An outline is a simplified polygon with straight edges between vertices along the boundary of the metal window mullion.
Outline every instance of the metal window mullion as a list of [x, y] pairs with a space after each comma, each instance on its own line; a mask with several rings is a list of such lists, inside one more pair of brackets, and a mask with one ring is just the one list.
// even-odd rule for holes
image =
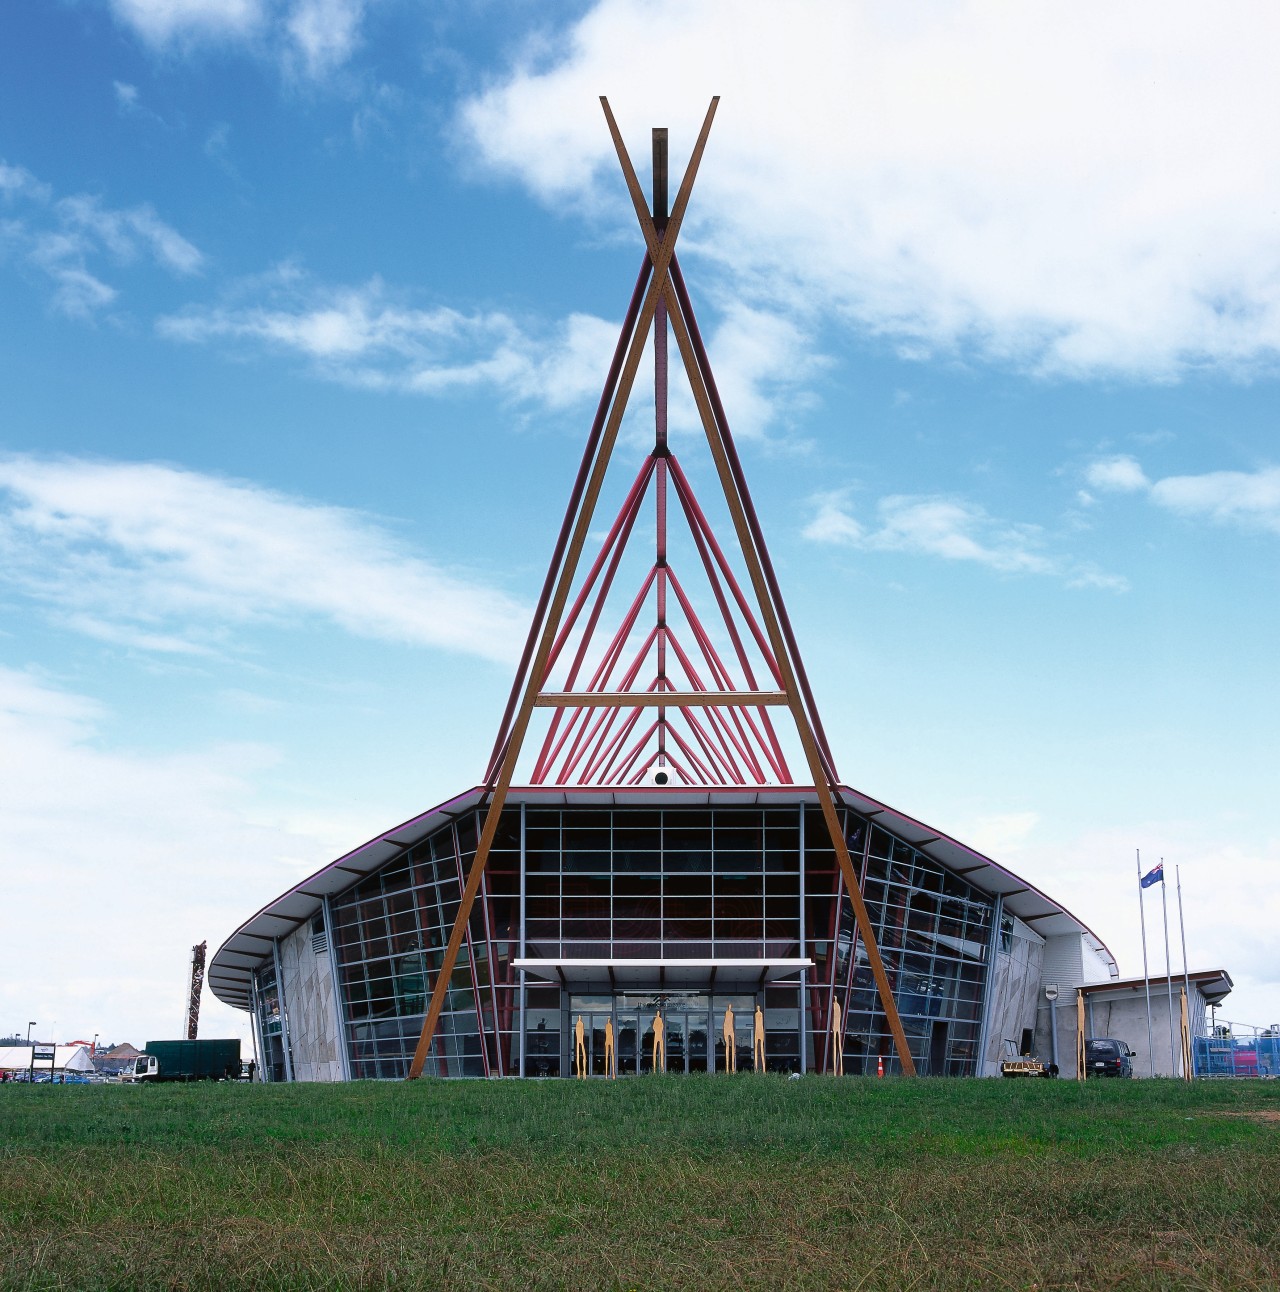
[[[521, 961], [526, 958], [526, 939], [527, 935], [526, 916], [526, 813], [527, 805], [523, 801], [520, 805], [519, 911], [519, 944]], [[526, 1076], [527, 1021], [527, 972], [522, 968], [519, 972], [520, 1010], [519, 1072], [521, 1078]]]
[[[846, 1039], [848, 1036], [848, 1022], [849, 1002], [854, 974], [856, 970], [856, 955], [860, 937], [860, 932], [855, 919], [851, 947], [849, 973], [846, 980], [845, 997], [842, 1009], [842, 1026]], [[869, 864], [869, 851], [872, 825], [867, 821], [864, 831], [864, 842], [858, 874], [859, 891], [865, 894]], [[883, 950], [884, 908], [882, 904], [882, 919], [879, 926], [874, 929], [877, 942]], [[849, 812], [842, 809], [841, 820], [846, 839], [848, 835]], [[868, 1048], [863, 1054], [864, 1073], [870, 1052]], [[871, 915], [868, 909], [868, 922], [871, 923]], [[867, 1032], [867, 1040], [871, 1040], [871, 1033]]]
[[[494, 1027], [495, 1049], [499, 1076], [505, 1076], [505, 1066], [502, 1055], [502, 1034], [497, 992], [496, 977], [497, 957], [493, 938], [489, 887], [487, 874], [482, 875], [478, 896], [480, 903], [484, 928], [488, 960], [489, 989]], [[481, 1017], [481, 1034], [483, 1038], [483, 1021]]]
[[[802, 800], [799, 807], [798, 857], [800, 898], [799, 925], [799, 956], [802, 961], [807, 958], [806, 943], [806, 865], [805, 806]], [[802, 1074], [808, 1072], [807, 1055], [808, 1030], [806, 1025], [808, 1008], [807, 969], [802, 967], [800, 974], [799, 1027], [800, 1069]]]
[[281, 1037], [286, 1077], [287, 1082], [292, 1083], [294, 1079], [291, 1055], [291, 1043], [289, 1033], [288, 1013], [279, 948], [279, 936], [272, 938], [274, 964], [276, 976], [276, 987], [279, 1001], [281, 1021]]
[[338, 1030], [338, 1052], [343, 1081], [352, 1080], [348, 1036], [342, 990], [342, 981], [339, 954], [335, 946], [334, 927], [330, 898], [326, 895], [322, 900], [332, 983], [334, 1009]]
[[976, 1075], [985, 1075], [987, 1047], [989, 1042], [992, 1010], [993, 1011], [1003, 913], [1003, 898], [997, 894], [992, 908], [991, 923], [987, 960], [987, 981], [985, 987], [982, 1019], [978, 1048], [980, 1068]]
[[[260, 1012], [260, 1000], [257, 984], [258, 968], [250, 972], [251, 1028], [251, 1036], [254, 1048], [254, 1056], [255, 1072], [260, 1074], [265, 1073], [262, 1057], [266, 1046], [262, 1042], [262, 1034]], [[261, 1080], [269, 1080], [268, 1076], [263, 1076]]]
[[[845, 889], [843, 873], [838, 863], [835, 868], [836, 880], [836, 888], [832, 926], [833, 930], [829, 950], [829, 980], [827, 986], [827, 1001], [823, 1071], [827, 1071], [827, 1066], [832, 1060], [832, 1024], [835, 999], [835, 987], [838, 958], [839, 937], [842, 919], [842, 906]], [[856, 949], [856, 942], [851, 948], [851, 956]]]

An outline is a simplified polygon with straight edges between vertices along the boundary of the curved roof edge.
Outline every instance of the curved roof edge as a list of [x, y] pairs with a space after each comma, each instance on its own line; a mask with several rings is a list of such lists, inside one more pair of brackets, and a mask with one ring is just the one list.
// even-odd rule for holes
[[[484, 792], [478, 785], [379, 835], [309, 876], [252, 915], [223, 942], [208, 964], [207, 981], [211, 991], [224, 1003], [246, 1011], [250, 1008], [251, 974], [271, 954], [274, 940], [292, 932], [319, 912], [326, 897], [334, 896], [385, 865], [444, 824], [477, 806]], [[1119, 972], [1113, 953], [1089, 927], [1039, 889], [979, 852], [868, 796], [842, 785], [838, 797], [844, 804], [871, 819], [988, 895], [1002, 897], [1005, 910], [1045, 937], [1079, 932], [1107, 966], [1111, 979]], [[817, 802], [816, 790], [799, 786], [770, 786], [737, 788], [653, 787], [587, 788], [537, 786], [511, 788], [508, 803], [637, 805], [659, 799], [689, 804], [761, 804], [778, 799]]]

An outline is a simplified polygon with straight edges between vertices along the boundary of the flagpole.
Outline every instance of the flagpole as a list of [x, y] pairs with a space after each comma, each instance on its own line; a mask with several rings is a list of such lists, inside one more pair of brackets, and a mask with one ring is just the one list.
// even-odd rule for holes
[[1179, 1076], [1175, 1045], [1173, 1010], [1172, 982], [1167, 911], [1167, 886], [1165, 882], [1163, 870], [1163, 858], [1161, 858], [1161, 878], [1162, 902], [1166, 959], [1166, 979], [1171, 1065], [1171, 1077], [1177, 1078]]
[[1154, 1078], [1154, 1061], [1152, 1031], [1150, 988], [1148, 965], [1147, 945], [1145, 929], [1144, 891], [1141, 881], [1142, 877], [1140, 857], [1140, 850], [1135, 849], [1137, 872], [1139, 883], [1139, 897], [1143, 955], [1144, 979], [1147, 1019], [1148, 1043], [1149, 1075]]
[[1188, 1013], [1188, 1021], [1190, 1018], [1190, 1007], [1191, 1003], [1188, 966], [1185, 937], [1185, 929], [1180, 878], [1180, 867], [1175, 865], [1175, 873], [1177, 884], [1177, 898], [1183, 966], [1184, 990], [1186, 994]]

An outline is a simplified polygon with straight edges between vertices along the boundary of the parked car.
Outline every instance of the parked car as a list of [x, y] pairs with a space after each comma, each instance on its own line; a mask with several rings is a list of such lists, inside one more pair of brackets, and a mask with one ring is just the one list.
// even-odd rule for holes
[[1085, 1066], [1087, 1076], [1122, 1077], [1127, 1078], [1132, 1077], [1132, 1059], [1134, 1055], [1125, 1042], [1114, 1038], [1092, 1038], [1085, 1041]]

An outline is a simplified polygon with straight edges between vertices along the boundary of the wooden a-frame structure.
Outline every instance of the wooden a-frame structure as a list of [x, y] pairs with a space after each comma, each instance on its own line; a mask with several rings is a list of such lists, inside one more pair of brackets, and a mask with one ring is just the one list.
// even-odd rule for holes
[[[654, 130], [654, 199], [651, 211], [606, 98], [601, 103], [645, 242], [645, 255], [601, 397], [486, 774], [483, 797], [484, 823], [408, 1075], [415, 1080], [425, 1066], [534, 708], [553, 709], [552, 723], [534, 769], [534, 782], [634, 784], [659, 769], [649, 783], [665, 784], [669, 772], [688, 783], [765, 784], [768, 768], [779, 782], [792, 781], [774, 732], [769, 710], [786, 708], [791, 714], [902, 1070], [915, 1076], [914, 1065], [837, 811], [838, 778], [674, 250], [719, 100], [713, 97], [674, 202], [668, 212], [666, 130]], [[758, 618], [734, 579], [666, 440], [667, 327], [674, 335], [749, 578]], [[601, 490], [650, 334], [655, 350], [656, 441], [573, 605], [568, 603]], [[657, 489], [658, 543], [653, 569], [585, 687], [574, 689], [618, 559], [635, 523], [639, 502], [652, 482]], [[667, 488], [670, 483], [690, 525], [746, 682], [736, 685], [668, 565], [666, 554]], [[655, 588], [659, 620], [630, 667], [617, 671], [640, 601]], [[668, 589], [686, 613], [715, 688], [707, 688], [692, 655], [681, 647], [666, 618]], [[567, 689], [548, 690], [552, 668], [564, 653], [571, 629], [581, 622], [581, 641], [568, 671]], [[752, 635], [773, 686], [759, 686], [740, 638]], [[641, 663], [651, 649], [657, 653], [657, 674], [647, 689], [635, 689]], [[730, 617], [733, 604], [748, 629], [740, 633]], [[634, 738], [642, 713], [657, 717]], [[667, 669], [668, 644], [683, 670]], [[682, 671], [684, 685], [677, 687], [669, 672]], [[685, 736], [672, 719], [683, 716]]]

